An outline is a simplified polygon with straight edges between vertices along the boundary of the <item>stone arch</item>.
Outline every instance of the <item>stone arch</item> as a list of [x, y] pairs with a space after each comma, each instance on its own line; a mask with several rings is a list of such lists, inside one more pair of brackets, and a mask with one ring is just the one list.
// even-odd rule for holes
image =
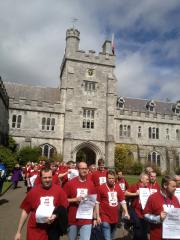
[[57, 152], [55, 147], [48, 143], [43, 143], [45, 144], [41, 144], [40, 147], [42, 150], [42, 156], [46, 156], [49, 160], [51, 158], [53, 154]]
[[[102, 157], [102, 154], [100, 150], [94, 143], [88, 142], [84, 142], [76, 146], [72, 152], [73, 160], [76, 161], [80, 161], [81, 159], [81, 158], [86, 161], [88, 165], [95, 164], [96, 164], [98, 158]], [[79, 155], [79, 159], [78, 157]]]
[[155, 150], [152, 150], [148, 152], [147, 155], [147, 160], [146, 158], [147, 163], [148, 163], [152, 165], [157, 165], [155, 166], [161, 167], [162, 163], [162, 155], [159, 151]]

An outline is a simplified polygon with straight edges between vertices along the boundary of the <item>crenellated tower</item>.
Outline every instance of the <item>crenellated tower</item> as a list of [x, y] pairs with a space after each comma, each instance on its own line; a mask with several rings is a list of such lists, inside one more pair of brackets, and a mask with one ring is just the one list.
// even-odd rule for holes
[[63, 153], [65, 161], [72, 160], [77, 160], [77, 158], [79, 151], [85, 153], [87, 162], [90, 163], [97, 162], [98, 158], [103, 157], [106, 161], [107, 165], [112, 167], [114, 163], [114, 118], [117, 94], [116, 93], [116, 79], [114, 75], [115, 61], [115, 57], [112, 53], [110, 41], [106, 40], [102, 46], [102, 50], [99, 54], [92, 50], [86, 51], [80, 50], [79, 46], [80, 40], [80, 32], [76, 29], [72, 28], [67, 30], [66, 35], [66, 46], [64, 58], [60, 70], [60, 81], [61, 101], [64, 107], [64, 140]]

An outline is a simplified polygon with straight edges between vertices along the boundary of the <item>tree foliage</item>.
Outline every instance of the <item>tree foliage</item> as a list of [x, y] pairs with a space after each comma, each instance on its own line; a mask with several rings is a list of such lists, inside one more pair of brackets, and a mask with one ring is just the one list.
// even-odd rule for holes
[[16, 152], [17, 148], [17, 143], [16, 142], [10, 134], [8, 137], [8, 147], [12, 152]]
[[132, 168], [134, 161], [132, 153], [128, 145], [120, 144], [116, 146], [115, 151], [115, 168], [122, 171], [124, 173], [131, 173]]
[[41, 150], [40, 147], [31, 147], [27, 146], [22, 148], [21, 148], [18, 153], [18, 158], [20, 165], [24, 166], [26, 163], [30, 161], [31, 162], [38, 162], [38, 160], [41, 154]]
[[17, 160], [16, 157], [11, 150], [3, 146], [0, 146], [0, 162], [3, 162], [6, 166], [9, 173], [10, 173], [15, 165]]

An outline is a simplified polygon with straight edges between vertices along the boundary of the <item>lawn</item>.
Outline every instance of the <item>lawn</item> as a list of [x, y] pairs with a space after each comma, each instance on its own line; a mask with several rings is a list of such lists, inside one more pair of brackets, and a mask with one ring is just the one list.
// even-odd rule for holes
[[5, 183], [4, 181], [3, 188], [2, 193], [3, 193], [9, 188], [12, 183], [8, 181], [6, 181]]
[[[127, 180], [130, 185], [137, 182], [139, 180], [139, 176], [137, 175], [125, 175], [125, 179]], [[161, 184], [161, 182], [162, 176], [158, 176], [157, 179], [159, 184]]]

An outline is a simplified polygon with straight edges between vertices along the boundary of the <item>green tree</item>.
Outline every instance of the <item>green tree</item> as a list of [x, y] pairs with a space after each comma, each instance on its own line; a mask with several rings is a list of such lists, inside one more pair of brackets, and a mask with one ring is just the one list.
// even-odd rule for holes
[[11, 150], [3, 146], [0, 146], [0, 162], [3, 162], [6, 166], [9, 173], [11, 172], [17, 161], [16, 157], [12, 152]]
[[17, 143], [16, 142], [10, 134], [8, 137], [8, 147], [12, 152], [16, 152], [17, 148]]
[[52, 157], [51, 156], [51, 161], [56, 162], [54, 161], [61, 162], [63, 161], [63, 157], [61, 153], [54, 153]]
[[38, 162], [38, 160], [41, 154], [41, 150], [40, 147], [31, 147], [27, 146], [22, 148], [21, 148], [18, 153], [18, 158], [20, 165], [24, 166], [26, 163], [30, 161], [31, 162]]
[[131, 173], [131, 169], [133, 165], [134, 162], [132, 153], [128, 145], [120, 144], [115, 147], [115, 168], [122, 171], [124, 173]]

